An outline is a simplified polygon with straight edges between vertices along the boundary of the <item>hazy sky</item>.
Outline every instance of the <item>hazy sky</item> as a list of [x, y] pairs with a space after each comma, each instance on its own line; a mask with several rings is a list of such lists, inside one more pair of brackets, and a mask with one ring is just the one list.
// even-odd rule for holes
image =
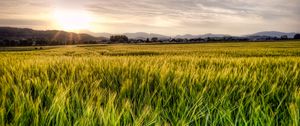
[[0, 26], [28, 27], [36, 29], [56, 29], [67, 30], [86, 29], [95, 32], [124, 33], [127, 32], [145, 32], [158, 33], [167, 35], [188, 34], [220, 33], [236, 35], [246, 34], [261, 31], [269, 31], [300, 32], [300, 0], [210, 0], [0, 0]]

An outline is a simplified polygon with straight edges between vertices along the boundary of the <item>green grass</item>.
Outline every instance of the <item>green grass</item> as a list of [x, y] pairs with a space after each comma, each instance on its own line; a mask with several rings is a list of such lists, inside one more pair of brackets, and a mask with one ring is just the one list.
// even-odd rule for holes
[[61, 126], [72, 125], [178, 125], [271, 125], [299, 126], [300, 116], [300, 41], [292, 42], [236, 43], [150, 45], [109, 45], [87, 46], [72, 46], [22, 52], [16, 51], [0, 51], [0, 125], [57, 125]]

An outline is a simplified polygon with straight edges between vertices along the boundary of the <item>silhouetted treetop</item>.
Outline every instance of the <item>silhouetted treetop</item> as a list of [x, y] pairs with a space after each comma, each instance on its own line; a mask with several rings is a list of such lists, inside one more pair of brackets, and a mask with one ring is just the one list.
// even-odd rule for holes
[[300, 39], [300, 34], [296, 34], [294, 37], [294, 39]]

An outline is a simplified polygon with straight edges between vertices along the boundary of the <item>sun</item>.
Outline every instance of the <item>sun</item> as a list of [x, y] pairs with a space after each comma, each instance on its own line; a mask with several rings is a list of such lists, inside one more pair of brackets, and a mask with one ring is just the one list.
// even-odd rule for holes
[[92, 17], [89, 13], [84, 11], [70, 10], [55, 10], [53, 14], [55, 23], [57, 27], [58, 27], [63, 30], [72, 31], [83, 30], [87, 30], [91, 28]]

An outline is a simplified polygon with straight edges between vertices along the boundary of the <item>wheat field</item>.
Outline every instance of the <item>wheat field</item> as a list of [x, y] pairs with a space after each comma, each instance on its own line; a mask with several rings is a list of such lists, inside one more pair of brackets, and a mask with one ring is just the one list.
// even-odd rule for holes
[[75, 125], [84, 126], [102, 125], [106, 126], [123, 125], [143, 126], [154, 125], [197, 125], [201, 126], [212, 125], [238, 125], [270, 125], [300, 126], [300, 41], [284, 41], [282, 42], [235, 43], [175, 44], [132, 45], [128, 44], [102, 45], [89, 45], [46, 47], [40, 50], [30, 49], [21, 50], [16, 49], [5, 49], [0, 52], [0, 125], [32, 125], [36, 126], [53, 125], [62, 126]]

